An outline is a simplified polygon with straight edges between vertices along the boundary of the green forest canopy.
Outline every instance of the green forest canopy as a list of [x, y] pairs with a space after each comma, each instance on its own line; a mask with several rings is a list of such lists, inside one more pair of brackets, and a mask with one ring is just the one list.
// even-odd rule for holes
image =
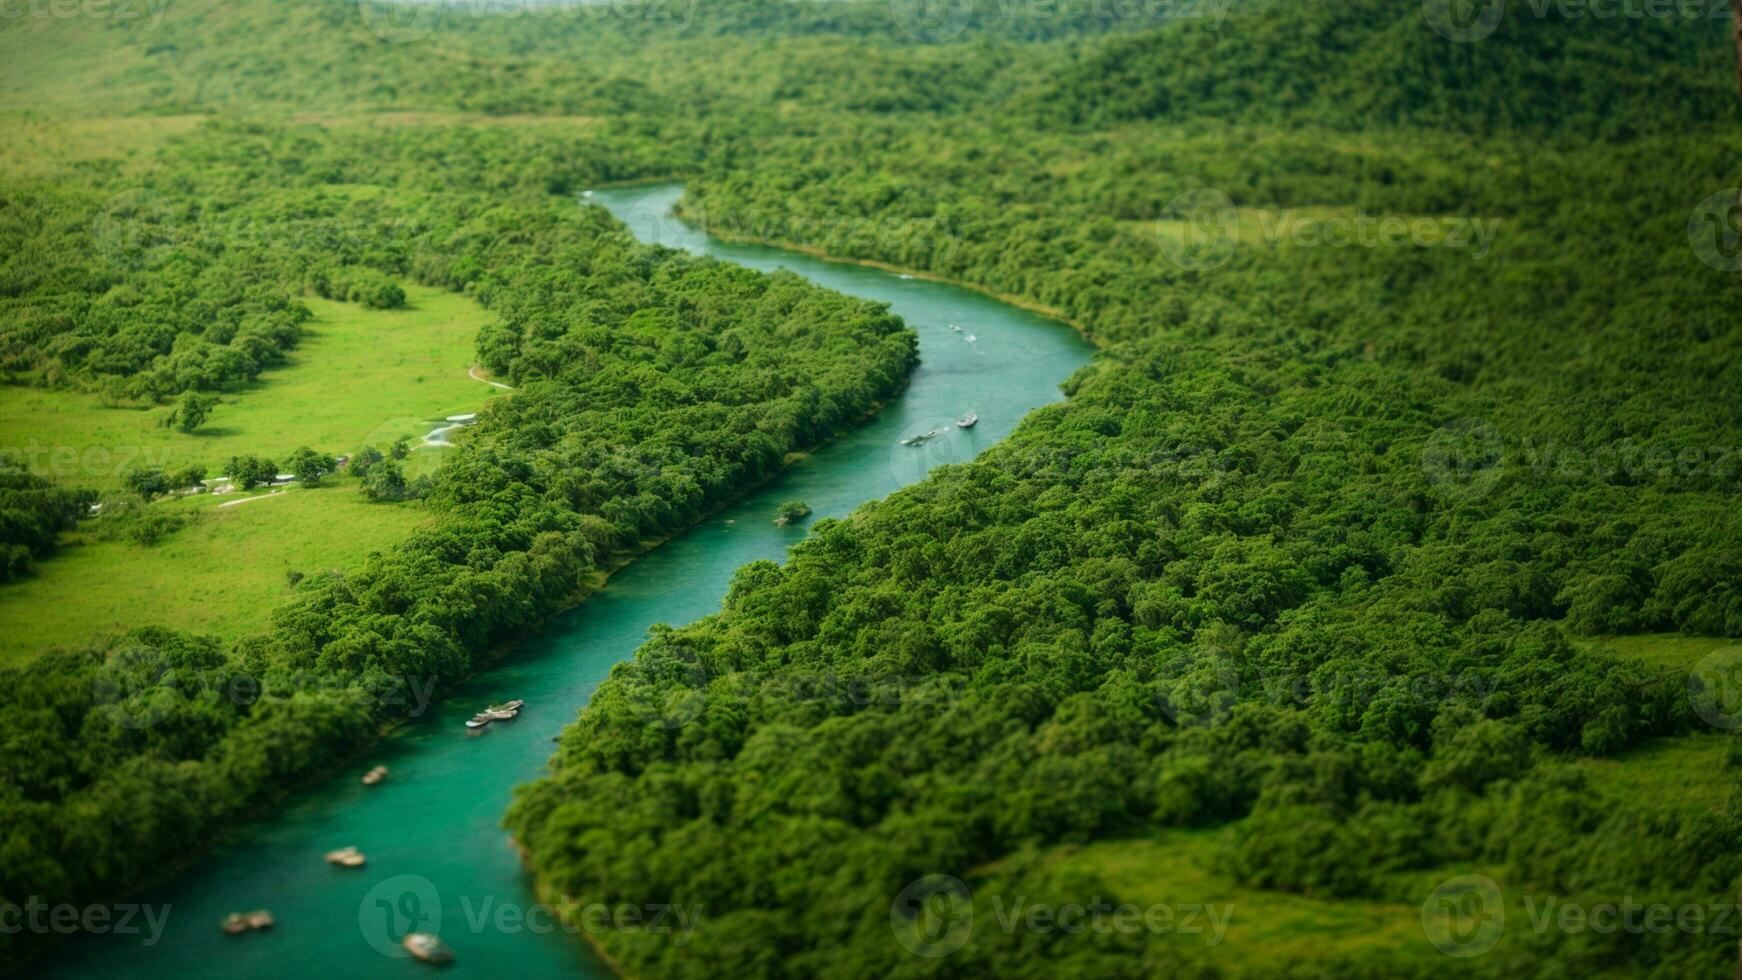
[[[479, 358], [520, 387], [435, 480], [436, 530], [277, 615], [269, 632], [234, 649], [154, 632], [2, 677], [0, 723], [22, 764], [1, 786], [0, 893], [100, 896], [125, 890], [293, 777], [319, 768], [388, 712], [362, 695], [413, 672], [461, 677], [492, 642], [539, 622], [609, 557], [676, 528], [895, 392], [913, 361], [912, 338], [884, 312], [806, 287], [647, 249], [565, 194], [607, 180], [684, 177], [687, 211], [714, 229], [924, 270], [1058, 310], [1108, 347], [1066, 392], [983, 458], [814, 529], [785, 566], [746, 567], [717, 617], [655, 635], [564, 735], [550, 776], [524, 789], [507, 819], [547, 887], [596, 899], [703, 903], [711, 913], [690, 946], [628, 941], [608, 950], [636, 974], [798, 976], [820, 972], [1150, 975], [1158, 969], [1243, 971], [1239, 950], [1206, 965], [1181, 952], [984, 933], [958, 959], [914, 960], [890, 939], [890, 900], [915, 877], [942, 872], [1043, 900], [1100, 886], [1051, 878], [1026, 857], [1050, 847], [1219, 827], [1218, 857], [1244, 887], [1329, 900], [1421, 901], [1411, 875], [1475, 867], [1561, 895], [1727, 900], [1737, 880], [1737, 808], [1680, 810], [1603, 795], [1572, 762], [1700, 727], [1685, 668], [1608, 658], [1569, 637], [1656, 631], [1742, 635], [1736, 270], [1689, 247], [1690, 215], [1737, 182], [1734, 79], [1723, 21], [1542, 17], [1518, 4], [1481, 44], [1447, 42], [1407, 3], [1230, 6], [1226, 20], [1166, 26], [970, 21], [944, 45], [901, 32], [883, 5], [704, 5], [693, 25], [444, 17], [425, 40], [397, 45], [359, 28], [348, 4], [234, 5], [211, 23], [169, 17], [151, 41], [108, 32], [103, 111], [218, 113], [132, 175], [102, 164], [6, 186], [7, 264], [0, 351], [14, 380], [164, 396], [245, 375], [295, 341], [296, 294], [402, 279], [466, 290], [499, 318], [479, 336]], [[1612, 937], [1556, 934], [1481, 968], [1713, 972], [1734, 956], [1728, 936]], [[1370, 216], [1492, 229], [1487, 252], [1425, 237], [1383, 247], [1324, 247], [1289, 230]], [[177, 679], [296, 672], [343, 678], [355, 693], [211, 704], [173, 694]], [[388, 110], [586, 118], [585, 124], [354, 124]], [[1384, 948], [1365, 948], [1324, 970], [1403, 973]], [[195, 323], [159, 316], [174, 287], [210, 306]], [[1193, 239], [1203, 190], [1217, 192], [1212, 240]], [[115, 706], [162, 715], [144, 730], [115, 725]], [[327, 126], [281, 118], [317, 109], [339, 117]], [[310, 42], [234, 57], [291, 33]]]

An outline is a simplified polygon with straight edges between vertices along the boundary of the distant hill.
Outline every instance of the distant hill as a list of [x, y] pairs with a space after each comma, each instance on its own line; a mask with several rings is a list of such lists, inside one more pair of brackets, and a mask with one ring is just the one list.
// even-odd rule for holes
[[1168, 29], [1110, 40], [1064, 72], [1037, 96], [1036, 112], [1055, 121], [1094, 124], [1147, 119], [1176, 120], [1199, 116], [1260, 122], [1305, 118], [1343, 129], [1405, 124], [1470, 132], [1558, 132], [1609, 139], [1738, 123], [1734, 60], [1723, 17], [1621, 18], [1567, 17], [1549, 0], [1513, 0], [1498, 19], [1449, 23], [1429, 15], [1439, 1], [1350, 0], [1332, 4], [1235, 5], [1223, 21], [1185, 21]]

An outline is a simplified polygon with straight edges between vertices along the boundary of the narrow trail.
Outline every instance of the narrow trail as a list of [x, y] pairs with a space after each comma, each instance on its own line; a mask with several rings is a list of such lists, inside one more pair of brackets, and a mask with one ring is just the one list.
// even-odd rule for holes
[[475, 364], [468, 369], [468, 376], [473, 379], [503, 390], [512, 391], [516, 390], [511, 386], [481, 376], [478, 372], [478, 366]]
[[284, 491], [274, 491], [270, 493], [223, 502], [218, 505], [219, 508], [227, 508], [255, 501], [272, 498], [283, 495]]

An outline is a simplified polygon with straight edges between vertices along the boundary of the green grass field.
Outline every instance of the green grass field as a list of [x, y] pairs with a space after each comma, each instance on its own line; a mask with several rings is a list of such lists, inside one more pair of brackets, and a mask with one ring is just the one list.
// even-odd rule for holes
[[1640, 660], [1650, 664], [1686, 671], [1693, 668], [1702, 658], [1722, 648], [1738, 646], [1734, 639], [1687, 636], [1676, 634], [1647, 634], [1621, 637], [1597, 637], [1577, 641], [1580, 646], [1589, 651], [1619, 658]]
[[305, 297], [316, 316], [288, 366], [264, 373], [259, 380], [227, 392], [203, 429], [189, 435], [159, 425], [169, 407], [105, 407], [97, 395], [21, 387], [0, 387], [0, 451], [61, 483], [108, 491], [119, 487], [122, 474], [136, 462], [169, 468], [200, 462], [215, 476], [229, 457], [250, 452], [279, 460], [302, 444], [339, 455], [365, 444], [384, 446], [401, 436], [422, 437], [444, 416], [476, 411], [501, 391], [468, 376], [475, 336], [488, 314], [465, 296], [425, 287], [409, 286], [407, 309], [387, 311]]
[[[162, 427], [157, 421], [168, 408], [106, 408], [95, 395], [18, 387], [0, 388], [0, 447], [38, 472], [65, 484], [119, 493], [120, 476], [136, 462], [169, 468], [200, 462], [215, 476], [230, 455], [256, 453], [280, 460], [301, 444], [339, 455], [366, 444], [383, 448], [402, 435], [418, 440], [444, 416], [478, 410], [503, 392], [468, 376], [474, 338], [487, 313], [464, 296], [412, 285], [404, 310], [382, 311], [312, 298], [305, 299], [316, 315], [290, 364], [226, 394], [205, 428], [190, 436]], [[193, 511], [197, 519], [154, 547], [103, 536], [101, 517], [82, 526], [24, 580], [0, 587], [0, 663], [23, 661], [49, 647], [79, 645], [98, 635], [148, 624], [176, 627], [233, 639], [263, 626], [270, 611], [291, 596], [286, 574], [357, 568], [371, 552], [390, 548], [426, 517], [415, 505], [365, 503], [351, 480], [333, 486], [285, 491], [277, 497], [222, 507], [237, 497], [162, 499], [150, 507]], [[441, 449], [414, 451], [406, 471], [415, 476], [435, 469]]]
[[[1165, 963], [1175, 959], [1232, 976], [1288, 976], [1292, 965], [1377, 950], [1394, 961], [1429, 967], [1448, 962], [1425, 938], [1420, 905], [1360, 900], [1328, 901], [1240, 886], [1221, 867], [1224, 830], [1169, 831], [1153, 839], [1139, 839], [1054, 848], [1040, 857], [1041, 869], [1053, 881], [1083, 881], [1090, 892], [1101, 887], [1108, 901], [1131, 903], [1143, 909], [1160, 903], [1175, 908], [1211, 905], [1230, 911], [1225, 932], [1218, 943], [1209, 932], [1176, 932], [1146, 936], [1155, 960]], [[1003, 891], [1001, 867], [991, 866], [984, 889], [993, 895]], [[1440, 877], [1429, 874], [1421, 892], [1430, 892]], [[985, 918], [995, 919], [988, 899]], [[976, 928], [981, 916], [980, 902], [976, 902]], [[1003, 894], [1007, 906], [1014, 895]]]
[[[1726, 754], [1735, 734], [1710, 728], [1687, 735], [1649, 740], [1613, 759], [1580, 759], [1579, 765], [1599, 788], [1624, 800], [1657, 801], [1665, 805], [1721, 811], [1730, 795], [1735, 779], [1725, 773]], [[1662, 634], [1590, 638], [1580, 644], [1593, 653], [1638, 660], [1684, 674], [1692, 670], [1704, 657], [1719, 650], [1738, 646], [1732, 639]]]
[[429, 516], [415, 503], [374, 503], [363, 500], [353, 480], [329, 486], [291, 489], [231, 506], [220, 505], [239, 496], [181, 498], [156, 502], [151, 507], [197, 511], [197, 520], [151, 548], [117, 540], [97, 540], [89, 530], [75, 533], [29, 577], [0, 588], [0, 664], [18, 663], [54, 646], [76, 646], [96, 636], [146, 625], [161, 625], [233, 639], [265, 627], [268, 613], [294, 595], [286, 574], [295, 570], [309, 576], [331, 570], [345, 571], [360, 566], [370, 553], [390, 549]]

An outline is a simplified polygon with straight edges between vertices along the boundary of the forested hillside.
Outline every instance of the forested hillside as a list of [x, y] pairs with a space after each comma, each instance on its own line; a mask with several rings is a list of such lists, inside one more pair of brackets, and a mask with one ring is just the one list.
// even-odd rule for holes
[[1570, 6], [1520, 3], [1483, 8], [1475, 18], [1456, 18], [1457, 5], [1435, 1], [1407, 8], [1374, 0], [1337, 4], [1276, 4], [1258, 12], [1236, 10], [1229, 26], [1187, 24], [1179, 31], [1146, 33], [1106, 45], [1038, 89], [1032, 103], [1048, 119], [1103, 125], [1132, 120], [1212, 119], [1221, 122], [1308, 124], [1349, 131], [1406, 125], [1434, 130], [1538, 137], [1619, 138], [1737, 122], [1732, 53], [1719, 40], [1729, 32], [1728, 10], [1712, 5], [1684, 5], [1668, 17], [1569, 15]]
[[[674, 897], [719, 911], [693, 944], [617, 943], [632, 972], [665, 975], [1130, 975], [1269, 972], [1264, 950], [1013, 934], [979, 926], [1017, 896], [1055, 904], [1116, 888], [1052, 875], [1034, 849], [1222, 827], [1214, 857], [1245, 887], [1312, 897], [1419, 904], [1435, 880], [1481, 868], [1514, 885], [1593, 900], [1651, 893], [1718, 902], [1734, 890], [1734, 817], [1610, 798], [1567, 762], [1701, 726], [1681, 674], [1581, 651], [1568, 637], [1657, 629], [1734, 636], [1742, 631], [1734, 446], [1740, 429], [1733, 274], [1689, 248], [1689, 212], [1733, 181], [1735, 98], [1721, 23], [1641, 25], [1509, 16], [1489, 44], [1454, 45], [1422, 25], [1415, 9], [1375, 3], [1286, 9], [1088, 47], [992, 111], [775, 140], [737, 170], [693, 181], [686, 211], [721, 234], [773, 238], [953, 276], [1056, 308], [1115, 345], [1058, 410], [1037, 414], [1004, 446], [839, 522], [820, 524], [787, 566], [747, 568], [719, 616], [657, 637], [602, 690], [508, 820], [547, 882], [567, 894]], [[1551, 932], [1472, 965], [1477, 972], [1626, 969], [1696, 976], [1734, 957], [1728, 936], [1608, 937]], [[957, 876], [973, 888], [974, 939], [948, 959], [916, 958], [889, 940], [891, 902], [927, 875]], [[1436, 973], [1445, 967], [1382, 944], [1319, 947], [1313, 969], [1341, 975]], [[1363, 217], [1431, 218], [1443, 235], [1345, 246], [1297, 233]], [[1224, 195], [1211, 240], [1193, 239], [1192, 193]], [[861, 234], [872, 216], [891, 228], [952, 228], [948, 237]]]
[[[651, 976], [1185, 975], [1714, 974], [1735, 958], [1734, 935], [1518, 931], [1490, 957], [1452, 963], [1415, 933], [1281, 946], [982, 928], [953, 956], [913, 956], [890, 912], [909, 884], [940, 874], [966, 882], [981, 924], [1017, 895], [1042, 904], [1133, 897], [1083, 856], [1186, 849], [1251, 900], [1289, 899], [1313, 922], [1337, 909], [1418, 908], [1438, 881], [1478, 872], [1524, 892], [1602, 901], [1730, 902], [1741, 870], [1735, 752], [1699, 772], [1722, 805], [1694, 805], [1592, 775], [1712, 730], [1713, 696], [1684, 664], [1614, 656], [1591, 640], [1622, 633], [1742, 637], [1742, 409], [1733, 214], [1739, 139], [1733, 53], [1721, 18], [1603, 19], [1521, 4], [1459, 39], [1412, 3], [1220, 4], [1207, 17], [1073, 18], [978, 4], [957, 20], [898, 4], [701, 4], [643, 18], [468, 14], [382, 20], [368, 4], [189, 1], [151, 30], [25, 21], [0, 26], [0, 109], [29, 150], [0, 159], [0, 358], [6, 382], [150, 401], [234, 384], [296, 349], [306, 296], [391, 302], [401, 281], [464, 292], [490, 311], [477, 359], [514, 386], [422, 489], [433, 524], [352, 576], [315, 578], [254, 637], [233, 647], [153, 630], [0, 673], [0, 896], [111, 898], [161, 874], [235, 820], [371, 740], [411, 677], [451, 684], [651, 540], [676, 531], [897, 394], [915, 362], [914, 338], [883, 308], [644, 245], [575, 194], [608, 181], [684, 179], [684, 213], [709, 230], [937, 275], [1060, 314], [1105, 350], [1003, 445], [842, 519], [819, 521], [786, 564], [744, 567], [718, 615], [653, 636], [601, 689], [505, 820], [547, 895], [706, 907], [693, 940], [613, 933], [603, 948], [629, 974]], [[5, 503], [9, 569], [44, 549], [86, 499], [20, 479]], [[260, 698], [208, 697], [238, 676], [264, 683]], [[149, 136], [95, 149], [124, 119]]]

